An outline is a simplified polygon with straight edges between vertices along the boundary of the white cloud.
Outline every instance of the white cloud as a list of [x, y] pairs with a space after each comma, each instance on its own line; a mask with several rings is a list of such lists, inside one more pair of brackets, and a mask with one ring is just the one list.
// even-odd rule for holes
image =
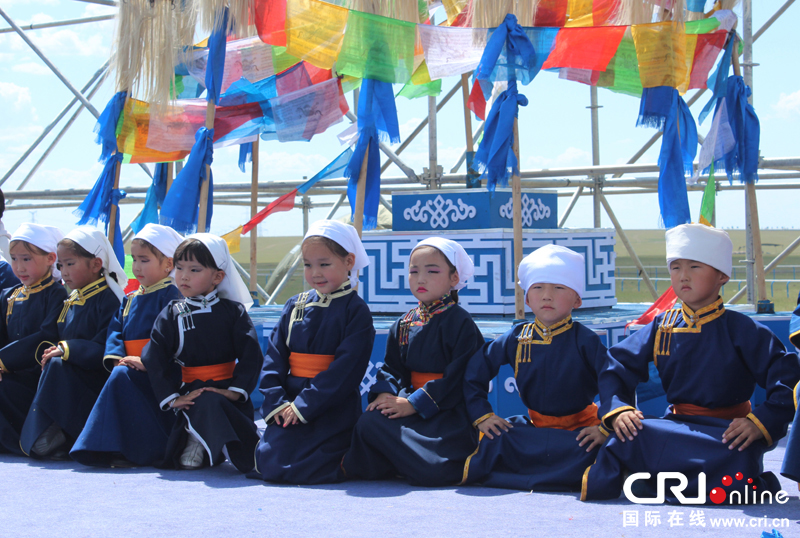
[[51, 75], [52, 71], [46, 66], [40, 63], [34, 62], [27, 62], [14, 65], [11, 69], [15, 72], [37, 75]]
[[19, 109], [26, 105], [32, 105], [32, 100], [29, 88], [20, 86], [13, 83], [4, 82], [0, 82], [0, 98], [5, 102], [12, 102], [15, 109]]
[[[94, 27], [92, 33], [84, 31], [79, 32], [68, 28], [58, 28], [38, 30], [32, 40], [35, 46], [49, 56], [91, 56], [108, 57], [110, 53], [110, 37], [109, 43], [105, 43], [105, 37], [111, 36], [109, 32], [102, 33], [95, 31], [100, 28]], [[30, 51], [28, 46], [17, 34], [0, 34], [0, 48], [7, 48], [13, 51]]]
[[565, 151], [556, 157], [532, 156], [526, 158], [524, 155], [524, 147], [522, 160], [526, 164], [525, 168], [560, 168], [574, 166], [591, 165], [591, 153], [581, 149], [573, 147], [568, 147]]
[[800, 90], [799, 90], [790, 94], [781, 93], [778, 100], [777, 104], [772, 107], [781, 112], [791, 112], [800, 113]]

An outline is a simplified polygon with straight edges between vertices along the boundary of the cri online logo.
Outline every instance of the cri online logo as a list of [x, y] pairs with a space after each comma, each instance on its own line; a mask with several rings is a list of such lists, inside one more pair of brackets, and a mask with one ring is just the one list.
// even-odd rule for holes
[[[688, 480], [683, 473], [675, 472], [658, 472], [657, 477], [657, 485], [656, 496], [645, 498], [636, 496], [631, 489], [636, 480], [646, 480], [652, 478], [650, 473], [643, 472], [631, 474], [624, 483], [623, 490], [629, 501], [636, 504], [662, 504], [665, 500], [665, 490], [667, 486], [672, 494], [681, 505], [705, 504], [707, 499], [706, 494], [706, 475], [702, 472], [698, 474], [697, 487], [699, 493], [697, 497], [686, 497], [682, 494], [688, 484]], [[772, 504], [773, 496], [772, 491], [762, 490], [759, 494], [752, 478], [748, 478], [743, 483], [744, 475], [738, 471], [733, 478], [727, 475], [722, 478], [722, 485], [728, 487], [737, 484], [739, 488], [729, 493], [721, 487], [715, 487], [708, 493], [708, 498], [712, 503], [719, 504], [727, 502], [731, 504]], [[774, 497], [775, 501], [782, 505], [788, 502], [789, 497], [787, 492], [780, 490]], [[667, 480], [677, 480], [679, 484], [668, 486], [664, 485]]]

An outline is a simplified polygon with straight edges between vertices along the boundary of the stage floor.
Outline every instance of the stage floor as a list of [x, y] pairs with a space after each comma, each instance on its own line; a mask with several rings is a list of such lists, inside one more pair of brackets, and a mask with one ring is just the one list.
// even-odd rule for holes
[[[783, 489], [791, 495], [785, 505], [728, 507], [701, 506], [634, 505], [623, 497], [615, 501], [581, 503], [576, 493], [534, 493], [477, 487], [413, 488], [400, 481], [354, 482], [323, 486], [279, 486], [245, 478], [228, 463], [196, 471], [162, 471], [150, 468], [126, 469], [105, 469], [85, 467], [75, 462], [42, 461], [0, 454], [3, 506], [0, 515], [3, 536], [107, 537], [112, 536], [182, 537], [192, 536], [331, 537], [459, 536], [606, 537], [644, 538], [714, 536], [758, 538], [762, 532], [777, 528], [785, 538], [800, 536], [800, 502], [797, 485], [781, 477]], [[765, 469], [778, 473], [785, 448], [781, 444], [765, 456]], [[646, 511], [660, 513], [660, 525], [645, 525]], [[705, 527], [691, 524], [692, 513], [701, 514]], [[638, 517], [638, 526], [624, 526], [624, 517]]]

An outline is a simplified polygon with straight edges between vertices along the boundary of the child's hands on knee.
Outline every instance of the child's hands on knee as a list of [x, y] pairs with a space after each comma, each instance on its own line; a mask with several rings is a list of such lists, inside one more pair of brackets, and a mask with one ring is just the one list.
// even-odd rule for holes
[[287, 406], [282, 410], [274, 415], [275, 420], [278, 425], [282, 425], [284, 427], [297, 424], [299, 422], [299, 418], [295, 412], [292, 406]]
[[170, 402], [170, 407], [174, 409], [185, 410], [194, 405], [194, 401], [203, 391], [203, 389], [197, 389], [187, 394], [182, 396], [180, 396]]
[[370, 402], [366, 408], [366, 411], [372, 411], [377, 409], [379, 405], [386, 402], [390, 399], [396, 397], [390, 393], [381, 393], [371, 402]]
[[126, 356], [118, 361], [118, 365], [123, 365], [135, 370], [145, 372], [146, 369], [142, 362], [140, 357], [134, 356]]
[[503, 432], [507, 432], [514, 426], [500, 416], [492, 415], [478, 424], [477, 427], [484, 435], [490, 439], [494, 439], [493, 435], [500, 436]]
[[240, 393], [226, 389], [222, 389], [213, 387], [204, 387], [201, 391], [208, 392], [212, 392], [220, 394], [224, 396], [231, 401], [236, 401], [240, 400], [242, 395]]
[[44, 368], [46, 364], [51, 358], [56, 357], [60, 357], [64, 355], [63, 351], [59, 347], [55, 346], [51, 346], [44, 351], [41, 363], [42, 368]]
[[606, 441], [606, 436], [601, 431], [599, 425], [597, 426], [590, 426], [582, 429], [576, 439], [581, 447], [589, 443], [586, 449], [586, 452], [591, 452], [594, 448], [602, 445]]
[[638, 410], [626, 410], [612, 417], [611, 424], [619, 440], [623, 442], [627, 440], [633, 441], [634, 437], [638, 435], [638, 430], [643, 430], [643, 425], [641, 421], [644, 417], [642, 412]]
[[416, 411], [412, 404], [405, 398], [398, 397], [388, 393], [381, 393], [370, 405], [372, 409], [368, 407], [368, 411], [374, 409], [379, 411], [385, 416], [391, 419], [406, 417], [416, 413]]
[[733, 450], [738, 445], [738, 450], [743, 451], [754, 442], [765, 437], [762, 432], [755, 423], [748, 418], [736, 418], [731, 423], [727, 429], [723, 434], [722, 441], [724, 443], [730, 442], [729, 449]]

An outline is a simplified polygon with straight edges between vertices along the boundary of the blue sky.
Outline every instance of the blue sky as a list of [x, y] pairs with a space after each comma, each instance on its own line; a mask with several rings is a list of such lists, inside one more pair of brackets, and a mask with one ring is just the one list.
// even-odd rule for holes
[[[528, 86], [521, 89], [531, 103], [520, 111], [522, 169], [574, 167], [591, 165], [591, 145], [588, 85], [558, 79], [555, 73], [542, 73]], [[73, 96], [15, 33], [5, 33], [0, 35], [0, 171], [3, 175], [42, 130]], [[754, 103], [761, 122], [761, 152], [766, 158], [800, 156], [800, 76], [792, 36], [800, 25], [800, 6], [794, 4], [755, 45]], [[26, 32], [76, 87], [81, 88], [109, 56], [114, 21]], [[31, 190], [91, 187], [101, 171], [99, 148], [94, 142], [94, 118], [85, 110], [26, 188]], [[343, 150], [336, 136], [350, 124], [346, 119], [309, 143], [261, 142], [261, 181], [296, 179], [313, 175]], [[602, 164], [625, 163], [653, 133], [653, 129], [635, 128], [639, 99], [599, 89]], [[3, 9], [21, 25], [114, 13], [112, 8], [67, 0], [3, 0]], [[448, 171], [463, 150], [464, 132], [462, 102], [459, 92], [439, 114], [438, 160]], [[657, 195], [610, 196], [610, 202], [624, 228], [659, 228]], [[797, 227], [798, 191], [764, 191], [758, 194], [762, 227]], [[717, 196], [718, 227], [744, 228], [744, 192], [731, 192]], [[249, 181], [250, 173], [242, 174], [237, 167], [238, 148], [226, 148], [215, 151], [214, 172], [216, 183]], [[299, 235], [302, 231], [302, 213], [298, 210], [268, 218], [258, 232], [263, 235]], [[427, 99], [409, 101], [400, 97], [398, 107], [402, 136], [408, 134], [427, 114]], [[211, 232], [224, 234], [249, 219], [248, 207], [216, 208]], [[428, 164], [427, 137], [424, 131], [401, 157], [419, 173]], [[68, 209], [37, 210], [35, 220], [55, 224], [67, 232], [77, 220]], [[2, 188], [6, 191], [16, 189], [51, 140], [53, 132]], [[567, 223], [568, 227], [592, 227], [591, 199], [587, 197], [581, 199]], [[759, 0], [754, 2], [754, 32], [783, 4], [785, 0]], [[147, 186], [150, 180], [136, 165], [123, 166], [121, 186]], [[32, 217], [28, 211], [7, 211], [4, 222], [11, 231]], [[113, 93], [113, 81], [108, 79], [91, 101], [100, 111]], [[135, 216], [140, 206], [124, 205], [121, 211], [123, 227]], [[693, 218], [698, 215], [701, 193], [689, 193]], [[658, 153], [658, 143], [639, 162], [655, 163]], [[329, 209], [313, 209], [311, 219], [323, 218]], [[707, 93], [692, 110], [696, 117], [708, 98]], [[444, 79], [443, 96], [458, 80]], [[710, 127], [710, 117], [698, 130], [704, 135]], [[398, 168], [390, 167], [385, 176], [400, 176]], [[612, 226], [604, 214], [603, 226]], [[562, 209], [568, 200], [559, 200]]]

